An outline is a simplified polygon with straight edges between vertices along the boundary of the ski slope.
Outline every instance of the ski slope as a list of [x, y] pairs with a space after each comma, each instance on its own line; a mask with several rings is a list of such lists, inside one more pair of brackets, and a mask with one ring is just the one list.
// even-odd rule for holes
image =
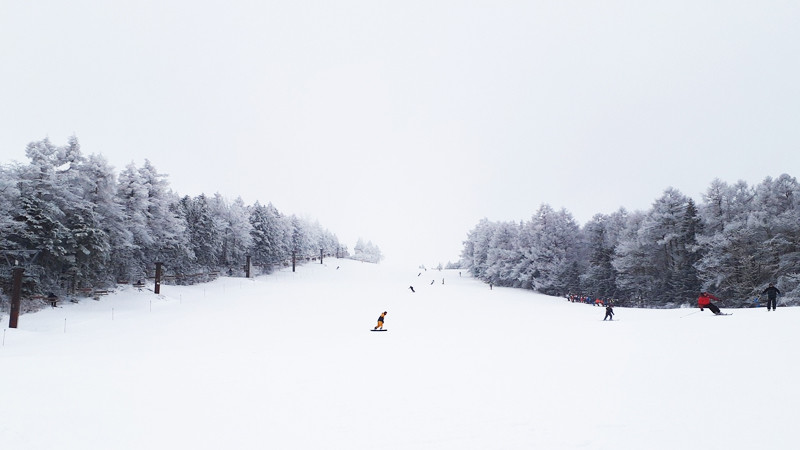
[[[162, 296], [128, 287], [98, 301], [88, 300], [19, 317], [19, 329], [6, 329], [8, 316], [2, 317], [3, 345], [0, 350], [0, 448], [17, 450], [38, 449], [383, 449], [800, 449], [795, 425], [800, 397], [800, 365], [796, 352], [800, 309], [794, 308], [734, 310], [733, 316], [719, 317], [693, 309], [647, 310], [615, 308], [617, 321], [603, 323], [604, 309], [520, 290], [493, 288], [453, 271], [424, 271], [330, 259], [324, 265], [312, 264], [254, 279], [224, 278], [201, 286], [162, 286]], [[386, 310], [386, 333], [371, 333], [379, 313]]]

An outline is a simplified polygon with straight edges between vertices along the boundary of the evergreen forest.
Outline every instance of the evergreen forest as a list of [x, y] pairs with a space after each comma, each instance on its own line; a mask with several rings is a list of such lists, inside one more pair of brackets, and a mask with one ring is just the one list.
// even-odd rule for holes
[[715, 178], [703, 195], [700, 204], [673, 188], [666, 189], [647, 211], [628, 212], [623, 208], [611, 214], [598, 214], [581, 227], [567, 210], [557, 210], [546, 204], [541, 205], [529, 220], [520, 222], [494, 222], [483, 218], [469, 233], [463, 248], [461, 266], [475, 277], [493, 285], [525, 288], [556, 296], [572, 295], [611, 300], [617, 304], [647, 307], [672, 307], [694, 304], [700, 291], [707, 290], [723, 300], [725, 306], [751, 307], [769, 283], [774, 283], [782, 293], [778, 304], [797, 304], [800, 297], [800, 186], [794, 177], [784, 174], [776, 178], [767, 177], [759, 185], [751, 186], [741, 180], [733, 185]]
[[[82, 155], [77, 138], [71, 137], [65, 146], [55, 146], [47, 139], [30, 143], [26, 148], [27, 164], [15, 163], [0, 167], [0, 249], [5, 257], [5, 270], [0, 271], [0, 282], [5, 293], [10, 293], [10, 265], [25, 263], [23, 295], [34, 296], [52, 292], [60, 296], [87, 290], [112, 287], [117, 283], [152, 283], [156, 262], [162, 262], [166, 283], [189, 284], [207, 280], [221, 273], [243, 275], [248, 255], [254, 271], [267, 273], [279, 266], [309, 261], [322, 255], [349, 257], [348, 250], [337, 237], [318, 223], [282, 213], [270, 203], [247, 205], [240, 198], [230, 201], [219, 195], [180, 196], [170, 189], [167, 179], [147, 160], [141, 168], [129, 163], [118, 175], [101, 155]], [[20, 250], [30, 252], [26, 259]], [[360, 259], [375, 259], [372, 254]], [[368, 250], [380, 253], [376, 246]]]

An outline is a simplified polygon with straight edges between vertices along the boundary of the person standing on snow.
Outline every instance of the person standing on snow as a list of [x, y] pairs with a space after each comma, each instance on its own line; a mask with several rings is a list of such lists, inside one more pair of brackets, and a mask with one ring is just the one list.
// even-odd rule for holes
[[613, 308], [611, 304], [610, 304], [605, 308], [606, 310], [606, 314], [603, 320], [609, 319], [613, 321], [613, 314], [614, 316]]
[[702, 312], [705, 308], [709, 308], [715, 315], [719, 315], [722, 313], [717, 306], [711, 303], [711, 298], [715, 300], [720, 301], [720, 299], [709, 293], [704, 291], [700, 295], [698, 299], [698, 306]]
[[767, 294], [768, 301], [767, 302], [768, 311], [772, 310], [776, 310], [776, 304], [777, 296], [781, 292], [775, 287], [773, 283], [770, 283], [768, 288], [766, 288], [761, 294]]
[[374, 330], [381, 329], [383, 329], [384, 320], [387, 313], [385, 310], [384, 312], [380, 314], [376, 327], [374, 327]]

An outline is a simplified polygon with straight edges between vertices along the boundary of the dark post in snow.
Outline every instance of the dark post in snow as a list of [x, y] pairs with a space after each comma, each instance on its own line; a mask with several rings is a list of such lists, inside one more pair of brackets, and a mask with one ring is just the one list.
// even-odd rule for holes
[[17, 328], [21, 302], [21, 288], [24, 269], [23, 267], [15, 266], [12, 269], [12, 291], [9, 321], [9, 328]]
[[246, 258], [245, 272], [246, 278], [250, 278], [251, 257], [249, 254]]
[[154, 291], [155, 294], [160, 294], [160, 290], [162, 271], [162, 263], [160, 262], [156, 262], [155, 282]]
[[323, 264], [323, 249], [320, 249], [320, 263]]
[[294, 250], [292, 253], [292, 271], [295, 272], [296, 262], [296, 254]]

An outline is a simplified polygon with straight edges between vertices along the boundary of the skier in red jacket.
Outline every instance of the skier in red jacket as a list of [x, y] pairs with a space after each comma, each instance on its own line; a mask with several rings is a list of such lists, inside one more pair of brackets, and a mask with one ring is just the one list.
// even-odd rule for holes
[[722, 314], [718, 307], [711, 302], [711, 298], [715, 300], [720, 301], [720, 299], [709, 293], [704, 291], [700, 295], [698, 299], [698, 306], [702, 312], [704, 308], [708, 308], [716, 315]]

